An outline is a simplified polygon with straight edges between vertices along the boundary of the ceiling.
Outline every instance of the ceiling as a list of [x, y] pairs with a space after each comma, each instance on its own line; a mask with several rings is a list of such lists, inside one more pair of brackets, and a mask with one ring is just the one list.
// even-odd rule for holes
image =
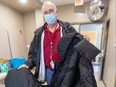
[[[75, 0], [49, 0], [50, 1], [54, 3], [54, 4], [58, 6], [61, 5], [74, 4], [75, 2]], [[85, 2], [92, 1], [90, 0], [82, 0]], [[39, 0], [42, 2], [42, 3], [48, 0]]]
[[37, 8], [39, 8], [43, 5], [42, 4], [39, 0], [27, 0], [29, 1], [25, 4], [20, 3], [20, 1], [18, 0], [0, 0], [0, 2], [1, 2], [16, 10], [20, 12], [28, 12], [33, 10]]
[[[48, 1], [46, 0], [28, 0], [28, 3], [26, 4], [22, 4], [18, 1], [20, 0], [0, 0], [1, 3], [2, 1], [2, 3], [7, 5], [12, 8], [20, 12], [28, 12], [33, 10], [37, 8], [41, 8], [43, 2]], [[57, 6], [61, 5], [74, 4], [75, 0], [48, 0], [51, 1], [57, 5]], [[84, 2], [87, 2], [92, 0], [84, 0]]]

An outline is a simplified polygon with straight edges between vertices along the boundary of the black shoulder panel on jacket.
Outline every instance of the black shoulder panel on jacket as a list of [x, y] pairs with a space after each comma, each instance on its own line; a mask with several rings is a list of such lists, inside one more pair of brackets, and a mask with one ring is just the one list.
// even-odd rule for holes
[[78, 43], [75, 47], [80, 53], [81, 55], [86, 57], [87, 59], [91, 61], [92, 59], [100, 53], [100, 50], [97, 48], [95, 46], [85, 39], [84, 39]]

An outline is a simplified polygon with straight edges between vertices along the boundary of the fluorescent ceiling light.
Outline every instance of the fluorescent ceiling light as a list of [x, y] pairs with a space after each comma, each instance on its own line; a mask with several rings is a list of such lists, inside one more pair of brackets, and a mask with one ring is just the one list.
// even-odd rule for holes
[[23, 4], [26, 4], [27, 2], [27, 0], [21, 0], [19, 1]]

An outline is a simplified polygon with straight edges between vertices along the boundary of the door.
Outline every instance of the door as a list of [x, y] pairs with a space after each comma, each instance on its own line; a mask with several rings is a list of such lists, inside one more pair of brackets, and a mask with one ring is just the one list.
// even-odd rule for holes
[[103, 78], [104, 65], [105, 61], [106, 53], [107, 48], [106, 50], [107, 46], [108, 34], [109, 31], [110, 19], [107, 21], [105, 20], [103, 23], [103, 33], [102, 38], [101, 51], [102, 52], [100, 58], [100, 67], [98, 75], [99, 75], [99, 80], [102, 80]]

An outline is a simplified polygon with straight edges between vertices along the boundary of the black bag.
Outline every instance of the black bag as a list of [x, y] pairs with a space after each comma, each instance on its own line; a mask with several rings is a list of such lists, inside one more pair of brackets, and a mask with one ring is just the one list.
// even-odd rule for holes
[[5, 79], [5, 87], [43, 87], [41, 85], [31, 72], [29, 69], [23, 68], [21, 69], [17, 70], [19, 69], [15, 69], [9, 70], [9, 71]]

